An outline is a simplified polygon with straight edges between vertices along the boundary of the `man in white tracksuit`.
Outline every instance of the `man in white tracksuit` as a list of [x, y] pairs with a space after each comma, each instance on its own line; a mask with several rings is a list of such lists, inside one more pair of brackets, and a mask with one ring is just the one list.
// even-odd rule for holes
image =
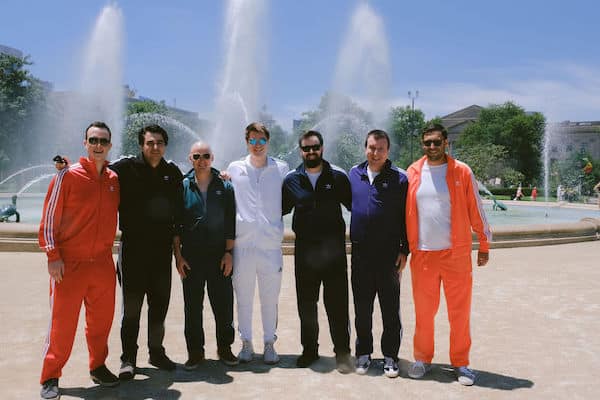
[[275, 364], [280, 360], [274, 348], [276, 338], [277, 308], [281, 284], [283, 260], [281, 249], [283, 234], [282, 207], [282, 182], [289, 169], [285, 162], [267, 156], [270, 134], [265, 126], [257, 122], [247, 125], [245, 135], [249, 154], [245, 158], [231, 163], [227, 170], [235, 189], [236, 205], [236, 235], [233, 264], [233, 285], [237, 304], [238, 326], [242, 342], [242, 348], [238, 357], [240, 362], [248, 362], [252, 360], [254, 351], [252, 341], [252, 315], [256, 280], [258, 284], [263, 329], [264, 349], [264, 363]]

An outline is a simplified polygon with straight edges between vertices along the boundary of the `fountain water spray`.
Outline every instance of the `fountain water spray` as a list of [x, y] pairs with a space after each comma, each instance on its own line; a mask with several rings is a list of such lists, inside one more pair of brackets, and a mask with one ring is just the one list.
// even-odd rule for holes
[[244, 139], [244, 128], [258, 117], [261, 77], [264, 69], [266, 57], [266, 35], [264, 31], [267, 0], [228, 0], [227, 4], [224, 37], [225, 56], [222, 76], [219, 85], [215, 109], [215, 123], [210, 142], [216, 157], [216, 164], [222, 166], [225, 161], [240, 158], [245, 152]]

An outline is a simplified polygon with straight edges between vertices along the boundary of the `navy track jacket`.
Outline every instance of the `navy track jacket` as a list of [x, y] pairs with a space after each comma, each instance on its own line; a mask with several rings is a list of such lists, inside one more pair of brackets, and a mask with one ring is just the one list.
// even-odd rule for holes
[[405, 214], [408, 183], [407, 175], [405, 171], [392, 165], [391, 161], [387, 160], [379, 175], [377, 175], [371, 186], [367, 173], [367, 161], [353, 167], [350, 171], [349, 176], [352, 193], [352, 210], [350, 234], [352, 243], [375, 253], [393, 253], [397, 255], [399, 251], [405, 254], [410, 253], [407, 239]]
[[350, 210], [351, 204], [351, 194], [349, 181], [345, 171], [323, 160], [323, 167], [314, 190], [309, 179], [303, 163], [288, 173], [284, 180], [282, 191], [282, 210], [284, 215], [289, 213], [295, 207], [292, 228], [296, 235], [297, 239], [314, 239], [320, 237], [335, 235], [345, 236], [345, 223], [342, 216], [340, 203]]

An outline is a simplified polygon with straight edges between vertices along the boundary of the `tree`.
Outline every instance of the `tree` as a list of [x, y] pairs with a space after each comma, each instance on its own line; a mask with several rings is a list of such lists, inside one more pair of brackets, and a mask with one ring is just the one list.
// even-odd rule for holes
[[392, 141], [389, 158], [402, 168], [406, 168], [417, 158], [421, 155], [420, 138], [420, 133], [425, 125], [425, 114], [419, 109], [412, 110], [409, 106], [400, 106], [398, 107], [392, 107], [388, 115], [388, 120], [387, 124]]
[[15, 166], [23, 164], [27, 154], [25, 147], [25, 143], [31, 142], [32, 129], [27, 129], [33, 126], [32, 115], [40, 108], [44, 98], [44, 91], [40, 81], [31, 75], [26, 67], [33, 64], [27, 57], [20, 58], [5, 54], [0, 54], [0, 171], [10, 165]]
[[144, 126], [146, 121], [144, 120], [128, 119], [135, 114], [151, 114], [168, 115], [168, 109], [164, 102], [156, 102], [152, 100], [139, 101], [131, 102], [127, 105], [126, 114], [128, 118], [127, 123], [123, 130], [122, 141], [122, 146], [121, 153], [125, 155], [130, 154], [139, 154], [138, 131]]
[[499, 145], [506, 149], [506, 153], [502, 161], [505, 167], [519, 172], [523, 174], [525, 182], [536, 185], [541, 174], [542, 168], [541, 156], [542, 150], [542, 142], [545, 125], [545, 117], [539, 113], [526, 113], [524, 109], [510, 102], [499, 105], [492, 105], [482, 110], [479, 119], [464, 130], [457, 141], [457, 147], [463, 154], [478, 145], [482, 146]]
[[[502, 166], [498, 168], [503, 159], [505, 158], [507, 151], [504, 146], [491, 144], [476, 144], [467, 148], [463, 146], [456, 151], [456, 157], [470, 166], [476, 178], [481, 181], [484, 182], [493, 177], [501, 176], [506, 169]], [[510, 174], [512, 179], [514, 174]]]

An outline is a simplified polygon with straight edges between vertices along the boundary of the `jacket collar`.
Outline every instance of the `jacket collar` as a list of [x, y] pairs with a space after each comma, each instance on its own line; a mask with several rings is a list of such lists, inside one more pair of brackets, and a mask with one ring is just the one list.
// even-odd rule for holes
[[[368, 176], [367, 169], [368, 165], [368, 161], [363, 162], [357, 166], [358, 172], [359, 172], [361, 176]], [[391, 169], [392, 165], [391, 160], [387, 159], [384, 164], [383, 169], [379, 172], [382, 174], [388, 173]]]
[[[321, 173], [324, 174], [329, 174], [332, 169], [330, 163], [323, 159], [322, 162], [322, 169]], [[296, 172], [301, 174], [307, 176], [306, 168], [305, 167], [304, 162], [303, 162], [296, 168]]]

